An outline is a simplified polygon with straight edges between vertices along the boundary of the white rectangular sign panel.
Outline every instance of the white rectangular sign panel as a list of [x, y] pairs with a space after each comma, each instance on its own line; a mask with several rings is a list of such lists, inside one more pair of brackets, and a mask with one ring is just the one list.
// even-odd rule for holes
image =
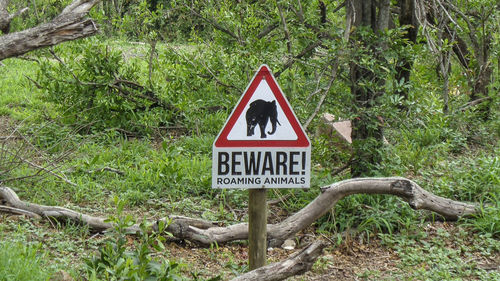
[[310, 148], [244, 148], [225, 148], [223, 149], [214, 149], [212, 173], [212, 188], [306, 188], [310, 186]]

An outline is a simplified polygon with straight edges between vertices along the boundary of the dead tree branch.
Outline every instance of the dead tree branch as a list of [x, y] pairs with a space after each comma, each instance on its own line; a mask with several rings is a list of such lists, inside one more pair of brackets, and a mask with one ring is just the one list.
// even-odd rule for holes
[[232, 281], [249, 281], [253, 280], [266, 281], [272, 281], [283, 280], [289, 277], [302, 274], [310, 270], [318, 257], [322, 254], [322, 250], [328, 245], [321, 241], [317, 241], [285, 260], [268, 265], [251, 271], [232, 279]]
[[332, 66], [332, 73], [331, 75], [332, 77], [328, 84], [327, 88], [324, 91], [324, 92], [320, 98], [320, 100], [317, 105], [314, 111], [304, 124], [304, 128], [306, 131], [308, 127], [314, 118], [320, 110], [321, 107], [335, 80], [336, 80], [338, 67], [339, 65], [339, 59], [337, 58], [336, 57], [335, 61]]
[[36, 219], [40, 219], [41, 217], [38, 215], [32, 212], [20, 209], [7, 206], [4, 206], [0, 205], [0, 212], [13, 214], [16, 215], [24, 215], [28, 217]]
[[283, 11], [281, 5], [277, 2], [276, 1], [277, 8], [278, 6], [279, 15], [281, 19], [283, 25], [283, 29], [285, 36], [286, 41], [287, 39], [287, 46], [288, 54], [292, 55], [292, 49], [291, 44], [290, 33], [288, 29], [286, 20], [283, 14]]
[[1, 150], [5, 150], [5, 152], [9, 154], [14, 156], [13, 159], [19, 159], [23, 162], [35, 168], [40, 172], [43, 171], [52, 175], [56, 177], [73, 186], [77, 186], [76, 184], [70, 181], [66, 178], [65, 177], [54, 172], [50, 169], [48, 169], [45, 167], [39, 165], [26, 159], [25, 159], [19, 155], [17, 155], [17, 150], [15, 154], [12, 152], [2, 147]]
[[279, 24], [277, 23], [273, 23], [267, 26], [257, 35], [257, 39], [261, 39], [267, 35], [279, 26]]
[[303, 49], [300, 53], [293, 57], [287, 60], [287, 61], [282, 68], [282, 69], [275, 73], [275, 77], [277, 78], [286, 70], [292, 66], [294, 62], [300, 59], [314, 50], [314, 49], [322, 44], [322, 40], [319, 40], [311, 43]]
[[23, 31], [12, 33], [0, 37], [0, 61], [6, 58], [17, 56], [39, 48], [56, 45], [63, 42], [91, 36], [97, 33], [98, 29], [93, 20], [86, 18], [87, 14], [92, 7], [97, 4], [100, 0], [75, 0], [69, 5], [56, 17], [51, 21]]
[[4, 34], [8, 34], [10, 31], [10, 24], [13, 19], [21, 15], [27, 11], [29, 11], [27, 7], [23, 8], [12, 14], [9, 14], [7, 8], [10, 2], [10, 0], [0, 0], [0, 31]]
[[492, 98], [488, 96], [488, 97], [481, 98], [474, 100], [470, 102], [469, 102], [457, 110], [458, 111], [464, 111], [479, 104], [489, 100]]
[[[340, 200], [350, 195], [357, 194], [384, 194], [398, 196], [407, 202], [414, 210], [425, 209], [435, 212], [447, 219], [452, 220], [476, 213], [476, 206], [444, 198], [430, 193], [411, 180], [399, 177], [392, 177], [388, 178], [359, 178], [342, 181], [322, 188], [322, 193], [305, 207], [280, 223], [267, 225], [269, 246], [274, 247], [279, 246], [287, 239], [309, 226], [326, 213]], [[215, 223], [182, 217], [170, 217], [162, 220], [170, 223], [166, 230], [171, 233], [175, 238], [187, 240], [206, 246], [216, 243], [220, 244], [237, 240], [243, 240], [248, 238], [248, 223], [243, 223], [227, 226], [215, 226]], [[51, 217], [63, 219], [69, 219], [87, 225], [94, 231], [105, 231], [115, 226], [104, 221], [105, 219], [84, 214], [64, 208], [34, 204], [21, 201], [13, 190], [7, 187], [0, 187], [0, 196], [9, 206], [35, 213], [43, 217]], [[130, 232], [138, 232], [140, 228], [136, 225], [130, 228]], [[156, 224], [152, 224], [152, 230], [156, 228]]]
[[42, 217], [46, 217], [61, 218], [69, 219], [79, 223], [83, 223], [89, 225], [93, 229], [99, 231], [103, 231], [112, 228], [113, 224], [105, 222], [105, 219], [91, 216], [61, 207], [47, 206], [32, 203], [28, 203], [20, 200], [16, 193], [11, 189], [7, 187], [0, 187], [0, 198], [7, 203], [10, 207], [23, 210], [34, 213]]

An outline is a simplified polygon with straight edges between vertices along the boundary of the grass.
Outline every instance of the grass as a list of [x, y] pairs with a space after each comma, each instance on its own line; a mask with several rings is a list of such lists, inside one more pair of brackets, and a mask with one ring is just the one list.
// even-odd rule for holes
[[38, 67], [37, 63], [32, 61], [25, 61], [18, 59], [6, 59], [1, 62], [5, 65], [0, 68], [0, 77], [4, 77], [0, 81], [0, 115], [8, 115], [20, 120], [27, 118], [29, 118], [33, 111], [43, 110], [44, 108], [43, 103], [40, 102], [38, 94], [40, 93], [36, 88], [25, 76], [35, 79]]
[[[70, 185], [50, 175], [10, 182], [23, 200], [50, 205], [59, 205], [103, 217], [112, 216], [116, 210], [115, 197], [124, 201], [125, 213], [138, 218], [152, 220], [171, 214], [179, 214], [229, 223], [245, 220], [247, 193], [241, 190], [212, 190], [210, 186], [212, 142], [238, 97], [230, 90], [192, 75], [198, 70], [188, 64], [171, 62], [177, 57], [160, 43], [157, 69], [153, 75], [156, 91], [182, 112], [174, 128], [143, 136], [127, 137], [113, 129], [94, 131], [80, 124], [67, 124], [54, 104], [43, 98], [43, 92], [32, 85], [24, 76], [36, 77], [39, 66], [36, 62], [8, 58], [0, 69], [0, 115], [13, 121], [28, 138], [31, 144], [29, 152], [41, 164], [58, 164], [55, 172], [67, 178], [77, 186]], [[308, 231], [308, 235], [323, 235], [335, 242], [332, 250], [349, 246], [353, 239], [363, 244], [381, 241], [385, 250], [394, 250], [398, 257], [397, 266], [389, 275], [374, 268], [360, 273], [359, 277], [370, 279], [438, 280], [500, 278], [497, 271], [488, 270], [484, 264], [489, 256], [499, 257], [500, 163], [498, 156], [498, 136], [494, 131], [494, 122], [477, 125], [478, 130], [470, 131], [465, 125], [474, 120], [471, 112], [443, 118], [435, 109], [439, 104], [436, 97], [428, 101], [414, 93], [414, 100], [423, 100], [408, 112], [410, 121], [400, 128], [387, 128], [389, 144], [382, 152], [385, 160], [380, 169], [381, 176], [407, 176], [431, 192], [457, 200], [481, 203], [482, 209], [478, 216], [462, 219], [451, 227], [441, 225], [427, 212], [413, 210], [401, 199], [389, 196], [355, 195], [341, 200], [332, 211], [319, 220]], [[83, 226], [32, 221], [0, 216], [0, 239], [14, 243], [0, 243], [2, 263], [26, 259], [33, 269], [39, 269], [40, 280], [45, 280], [53, 273], [67, 268], [76, 279], [85, 278], [83, 261], [105, 245], [104, 237], [91, 235]], [[349, 177], [347, 173], [331, 176], [331, 172], [348, 160], [349, 152], [333, 150], [327, 139], [313, 137], [313, 158], [312, 188], [308, 190], [281, 190], [269, 193], [270, 197], [287, 196], [272, 219], [280, 219], [306, 205], [320, 192], [319, 187]], [[210, 258], [211, 266], [223, 272], [223, 276], [232, 276], [245, 270], [246, 266], [240, 244], [228, 245], [233, 253], [222, 247], [203, 249], [197, 259]], [[168, 257], [186, 264], [181, 270], [187, 276], [194, 272], [209, 278], [213, 272], [184, 252], [178, 257]], [[141, 46], [127, 52], [131, 62], [137, 64], [141, 83], [148, 84], [146, 58], [135, 53], [145, 53], [147, 48]], [[63, 57], [76, 57], [81, 44], [91, 44], [87, 41], [59, 45], [55, 50]], [[295, 92], [291, 102], [297, 101], [299, 118], [307, 117], [308, 111], [300, 92]], [[328, 272], [331, 258], [324, 258], [315, 267], [321, 272]], [[13, 175], [33, 174], [34, 168], [21, 164]], [[107, 42], [114, 49], [131, 50], [130, 44], [121, 42]], [[129, 239], [125, 247], [133, 249], [142, 242], [141, 238]], [[244, 82], [230, 76], [222, 78], [240, 87], [245, 87]], [[230, 59], [221, 55], [211, 62], [214, 68]], [[163, 252], [155, 251], [153, 255], [163, 256], [181, 246], [173, 245]], [[299, 88], [284, 76], [284, 90]], [[17, 272], [19, 268], [7, 267], [4, 277]], [[185, 53], [199, 55], [197, 48], [189, 48]], [[434, 230], [432, 225], [440, 225], [442, 230]], [[338, 107], [326, 108], [339, 113]], [[221, 110], [213, 111], [213, 106], [221, 106]]]
[[10, 243], [0, 242], [0, 280], [5, 281], [15, 280], [18, 281], [41, 280], [49, 280], [51, 276], [51, 272], [43, 267], [45, 257], [39, 253], [41, 246], [40, 244], [34, 245], [27, 245], [20, 243]]
[[445, 224], [438, 224], [438, 228], [428, 225], [425, 232], [420, 230], [395, 236], [387, 234], [381, 234], [382, 242], [390, 248], [395, 250], [401, 259], [398, 269], [392, 276], [397, 279], [412, 280], [498, 280], [500, 273], [497, 269], [495, 262], [488, 258], [491, 254], [500, 251], [500, 241], [488, 234], [476, 235], [471, 236], [470, 232], [461, 227], [455, 227]]

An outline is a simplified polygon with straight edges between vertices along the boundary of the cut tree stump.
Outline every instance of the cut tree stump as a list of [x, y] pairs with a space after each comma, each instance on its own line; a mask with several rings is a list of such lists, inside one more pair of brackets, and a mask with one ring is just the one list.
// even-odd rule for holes
[[[316, 136], [324, 135], [328, 137], [334, 145], [336, 147], [345, 150], [350, 150], [352, 142], [352, 122], [349, 120], [345, 120], [337, 121], [337, 118], [333, 115], [328, 113], [324, 113], [321, 117], [320, 121], [321, 121], [316, 131]], [[384, 144], [388, 144], [387, 138], [383, 137]]]

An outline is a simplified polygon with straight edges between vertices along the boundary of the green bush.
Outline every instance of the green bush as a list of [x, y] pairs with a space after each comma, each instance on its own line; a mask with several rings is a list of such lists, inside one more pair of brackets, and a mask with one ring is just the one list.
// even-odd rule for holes
[[75, 49], [70, 50], [72, 59], [63, 63], [47, 59], [42, 62], [37, 81], [45, 90], [45, 99], [55, 104], [59, 111], [64, 123], [88, 127], [101, 132], [106, 129], [115, 129], [126, 134], [145, 134], [153, 132], [161, 126], [167, 126], [173, 123], [178, 115], [174, 107], [169, 104], [164, 97], [149, 86], [144, 86], [139, 83], [141, 70], [139, 64], [134, 62], [125, 62], [120, 51], [112, 49], [108, 44], [99, 43], [94, 40], [89, 40], [84, 44], [72, 45]]
[[166, 281], [175, 280], [183, 280], [176, 272], [178, 264], [165, 259], [160, 262], [153, 258], [153, 248], [157, 251], [165, 251], [163, 243], [166, 239], [161, 235], [166, 233], [164, 233], [166, 225], [160, 221], [158, 232], [154, 232], [149, 234], [143, 223], [141, 227], [142, 234], [139, 241], [135, 244], [132, 250], [128, 249], [126, 233], [128, 227], [132, 226], [135, 222], [131, 216], [123, 214], [124, 202], [115, 198], [115, 203], [117, 206], [117, 216], [110, 217], [108, 221], [114, 223], [116, 227], [113, 232], [108, 233], [109, 238], [99, 250], [98, 255], [86, 260], [86, 270], [90, 280], [132, 280], [136, 281], [145, 280], [162, 280]]

